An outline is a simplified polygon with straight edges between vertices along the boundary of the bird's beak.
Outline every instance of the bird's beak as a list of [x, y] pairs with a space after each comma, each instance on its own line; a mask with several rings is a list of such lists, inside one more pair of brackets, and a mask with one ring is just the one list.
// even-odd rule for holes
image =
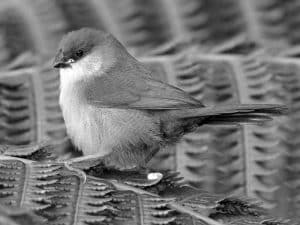
[[55, 57], [54, 59], [53, 66], [55, 68], [63, 68], [70, 67], [71, 61], [69, 60], [65, 57], [64, 57], [62, 52], [60, 50]]

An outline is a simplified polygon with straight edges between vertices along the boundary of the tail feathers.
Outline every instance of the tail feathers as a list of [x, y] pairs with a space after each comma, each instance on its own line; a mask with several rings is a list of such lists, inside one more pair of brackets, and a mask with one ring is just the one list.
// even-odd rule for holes
[[278, 116], [286, 114], [288, 110], [287, 107], [281, 105], [267, 104], [247, 104], [243, 105], [233, 105], [213, 107], [209, 107], [194, 109], [187, 109], [181, 112], [177, 112], [175, 115], [182, 119], [186, 119], [202, 117], [206, 118], [202, 121], [206, 124], [212, 124], [243, 123], [260, 123], [266, 121], [272, 120], [272, 116]]
[[213, 124], [222, 125], [230, 124], [249, 123], [255, 123], [257, 124], [268, 121], [270, 121], [273, 119], [269, 116], [265, 115], [247, 114], [247, 115], [234, 114], [232, 115], [224, 115], [210, 116], [203, 120], [203, 123], [206, 124]]

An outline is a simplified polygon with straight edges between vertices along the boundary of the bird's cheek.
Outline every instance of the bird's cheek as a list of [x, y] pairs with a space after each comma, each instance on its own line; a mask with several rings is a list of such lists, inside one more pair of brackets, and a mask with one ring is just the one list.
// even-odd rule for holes
[[102, 62], [101, 58], [97, 56], [91, 55], [92, 56], [87, 56], [82, 60], [82, 64], [84, 64], [86, 69], [92, 73], [98, 72], [102, 67]]

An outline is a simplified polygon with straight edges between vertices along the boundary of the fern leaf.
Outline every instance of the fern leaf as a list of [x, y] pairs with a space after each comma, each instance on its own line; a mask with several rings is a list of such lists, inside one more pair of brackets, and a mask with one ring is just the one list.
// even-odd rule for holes
[[[63, 163], [38, 163], [31, 161], [10, 157], [2, 157], [0, 165], [1, 169], [0, 202], [3, 204], [21, 207], [29, 207], [37, 214], [46, 218], [52, 224], [76, 224], [111, 223], [115, 224], [119, 223], [126, 224], [170, 224], [176, 220], [176, 213], [168, 205], [171, 200], [162, 198], [158, 195], [124, 184], [116, 185], [117, 183], [107, 179], [101, 179], [94, 177], [88, 176], [85, 182], [81, 179], [81, 175], [76, 172], [68, 170]], [[214, 220], [206, 218], [209, 222]], [[207, 224], [220, 224], [216, 222]], [[206, 216], [197, 215], [202, 218]], [[126, 189], [121, 187], [129, 187]]]
[[22, 209], [15, 207], [11, 207], [0, 205], [0, 224], [3, 225], [38, 225], [46, 222], [46, 220], [40, 217], [35, 215], [31, 212], [28, 210]]
[[13, 62], [9, 67], [17, 67], [16, 70], [2, 71], [0, 77], [1, 101], [0, 110], [2, 115], [1, 120], [1, 125], [2, 139], [0, 142], [3, 144], [17, 145], [37, 143], [49, 139], [64, 138], [66, 134], [60, 109], [58, 102], [58, 97], [59, 77], [49, 67], [41, 67], [31, 66], [22, 68], [17, 68], [24, 63], [22, 60]]
[[169, 21], [161, 15], [165, 15], [165, 10], [163, 5], [161, 1], [156, 1], [147, 2], [149, 1], [129, 0], [123, 1], [105, 1], [103, 4], [112, 15], [116, 15], [111, 19], [114, 21], [114, 25], [116, 32], [116, 36], [127, 46], [132, 49], [133, 52], [138, 55], [142, 55], [146, 50], [150, 50], [155, 47], [162, 44], [167, 42], [171, 37], [171, 33], [167, 26]]

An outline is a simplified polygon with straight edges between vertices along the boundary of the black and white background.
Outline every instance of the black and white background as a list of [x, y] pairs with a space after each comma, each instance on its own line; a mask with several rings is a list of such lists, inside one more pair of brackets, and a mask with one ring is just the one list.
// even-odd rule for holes
[[[300, 0], [77, 0], [2, 0], [0, 4], [0, 142], [1, 146], [0, 167], [0, 224], [97, 224], [215, 224], [210, 221], [201, 221], [197, 215], [207, 217], [219, 224], [298, 224], [300, 220], [300, 114]], [[100, 178], [89, 176], [84, 183], [81, 174], [71, 170], [53, 159], [52, 152], [68, 147], [60, 144], [67, 136], [58, 102], [59, 88], [59, 74], [51, 68], [51, 63], [61, 37], [67, 32], [87, 26], [109, 31], [119, 39], [133, 55], [143, 62], [162, 79], [183, 89], [207, 105], [216, 105], [238, 103], [270, 103], [283, 104], [290, 107], [289, 114], [262, 125], [218, 126], [204, 126], [197, 132], [185, 136], [176, 147], [159, 152], [148, 166], [165, 172], [165, 180], [151, 185], [140, 175], [113, 173]], [[183, 190], [178, 177], [182, 177], [186, 183], [207, 192]], [[182, 208], [174, 209], [172, 199]], [[285, 221], [291, 218], [295, 223]], [[230, 198], [238, 195], [238, 200]], [[96, 174], [95, 169], [89, 173]]]

